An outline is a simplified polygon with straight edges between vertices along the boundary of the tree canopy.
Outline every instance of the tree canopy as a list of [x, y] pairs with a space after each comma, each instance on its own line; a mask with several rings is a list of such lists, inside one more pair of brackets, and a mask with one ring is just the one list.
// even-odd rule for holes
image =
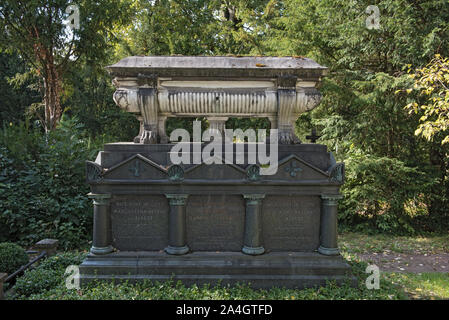
[[[47, 131], [58, 128], [58, 122], [63, 114], [80, 125], [77, 136], [98, 145], [106, 141], [132, 140], [138, 130], [138, 123], [133, 117], [120, 111], [112, 101], [113, 86], [103, 67], [130, 55], [240, 55], [306, 56], [331, 69], [322, 84], [323, 99], [319, 107], [297, 119], [297, 132], [302, 140], [315, 127], [321, 136], [317, 143], [325, 143], [338, 160], [345, 161], [347, 168], [347, 181], [344, 188], [345, 199], [341, 202], [340, 219], [342, 225], [392, 232], [412, 233], [418, 230], [447, 230], [449, 221], [449, 169], [448, 108], [449, 6], [447, 0], [249, 0], [108, 0], [102, 1], [76, 0], [3, 0], [0, 4], [0, 66], [0, 117], [5, 123], [4, 145], [11, 146], [9, 138], [20, 135], [14, 125], [25, 119], [32, 123], [41, 118]], [[69, 32], [64, 21], [71, 14], [65, 11], [70, 4], [80, 8], [80, 28]], [[228, 125], [232, 127], [267, 126], [266, 122], [253, 119], [230, 119]], [[32, 110], [44, 107], [45, 113], [24, 113], [25, 106]], [[186, 121], [178, 121], [169, 127], [186, 125]], [[13, 146], [7, 156], [14, 158]], [[27, 139], [24, 145], [31, 146]]]

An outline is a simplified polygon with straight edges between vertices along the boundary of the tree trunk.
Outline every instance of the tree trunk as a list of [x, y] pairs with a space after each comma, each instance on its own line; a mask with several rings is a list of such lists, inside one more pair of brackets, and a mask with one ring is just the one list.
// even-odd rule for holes
[[60, 120], [62, 113], [60, 101], [61, 87], [61, 82], [59, 73], [56, 67], [53, 62], [53, 57], [50, 57], [50, 60], [45, 67], [44, 78], [44, 93], [45, 115], [45, 124], [44, 122], [45, 131], [48, 132], [55, 129]]

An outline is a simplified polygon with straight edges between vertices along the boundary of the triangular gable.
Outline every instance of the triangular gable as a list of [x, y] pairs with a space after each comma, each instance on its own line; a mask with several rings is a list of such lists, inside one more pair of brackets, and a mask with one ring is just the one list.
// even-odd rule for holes
[[[212, 164], [202, 163], [191, 167], [185, 170], [185, 179], [205, 179], [228, 180], [235, 180], [244, 179], [246, 176], [246, 170], [237, 165], [233, 164], [225, 163], [224, 159], [216, 156], [212, 156], [211, 159]], [[217, 164], [214, 162], [221, 162], [221, 164]]]
[[264, 180], [309, 180], [329, 180], [329, 174], [323, 171], [300, 158], [296, 155], [292, 154], [283, 159], [279, 161], [277, 173], [273, 175], [263, 175], [260, 177]]
[[109, 179], [129, 179], [133, 180], [148, 179], [167, 179], [167, 173], [166, 169], [158, 164], [147, 158], [139, 154], [137, 154], [108, 169], [104, 175], [104, 178]]

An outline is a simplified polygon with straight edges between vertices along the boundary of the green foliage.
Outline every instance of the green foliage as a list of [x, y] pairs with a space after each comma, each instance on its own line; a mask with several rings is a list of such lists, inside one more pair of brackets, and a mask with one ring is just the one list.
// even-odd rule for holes
[[14, 272], [22, 266], [28, 262], [28, 256], [24, 249], [17, 244], [13, 243], [3, 242], [5, 243], [0, 243], [0, 272], [2, 272], [10, 274]]
[[32, 77], [23, 62], [17, 54], [7, 54], [0, 51], [0, 123], [6, 122], [8, 123], [12, 122], [16, 123], [20, 120], [25, 120], [25, 110], [33, 103], [40, 101], [40, 95], [35, 85], [35, 78]]
[[[409, 166], [397, 159], [385, 157], [377, 157], [370, 155], [351, 156], [347, 163], [348, 169], [346, 175], [347, 180], [342, 192], [345, 196], [341, 206], [340, 222], [349, 225], [363, 227], [370, 226], [380, 232], [413, 234], [419, 227], [413, 219], [417, 215], [421, 213], [416, 210], [410, 212], [409, 208], [423, 201], [423, 194], [429, 193], [433, 183], [432, 178], [426, 175], [417, 168]], [[352, 212], [357, 212], [357, 216]]]
[[[30, 67], [31, 71], [37, 76], [41, 78], [39, 85], [43, 99], [42, 103], [32, 106], [33, 112], [40, 120], [46, 131], [55, 129], [62, 115], [60, 102], [63, 91], [62, 85], [68, 69], [75, 66], [80, 58], [100, 61], [105, 58], [114, 39], [113, 29], [127, 21], [132, 11], [130, 0], [110, 0], [101, 2], [89, 0], [35, 0], [23, 2], [16, 0], [3, 0], [0, 6], [0, 40], [3, 46], [9, 53], [18, 53]], [[66, 18], [75, 20], [73, 28], [69, 28], [65, 22]]]
[[[352, 268], [352, 272], [358, 279], [357, 287], [350, 287], [348, 283], [338, 286], [333, 282], [328, 282], [325, 286], [300, 290], [295, 290], [275, 287], [268, 290], [258, 290], [252, 289], [247, 285], [208, 285], [187, 287], [178, 282], [171, 281], [161, 282], [140, 282], [136, 284], [95, 281], [78, 290], [66, 289], [64, 272], [66, 267], [70, 265], [79, 265], [87, 253], [72, 252], [62, 253], [44, 260], [34, 269], [27, 271], [24, 276], [19, 278], [15, 286], [16, 295], [11, 299], [52, 300], [118, 300], [162, 300], [166, 299], [175, 300], [195, 299], [252, 300], [270, 300], [274, 299], [293, 300], [319, 300], [378, 299], [386, 300], [409, 299], [448, 299], [447, 276], [428, 273], [416, 275], [401, 273], [381, 273], [380, 290], [367, 290], [365, 282], [368, 275], [365, 271], [367, 263], [361, 261], [353, 252], [378, 251], [372, 245], [379, 246], [381, 251], [387, 248], [391, 250], [391, 246], [399, 241], [402, 247], [415, 252], [416, 247], [425, 252], [432, 251], [433, 244], [436, 239], [441, 243], [442, 248], [446, 248], [447, 239], [431, 238], [403, 238], [391, 236], [376, 236], [373, 243], [371, 238], [365, 234], [351, 234], [349, 238], [344, 239], [342, 250], [344, 256]], [[409, 241], [413, 241], [412, 248], [408, 248]]]
[[[446, 134], [441, 143], [449, 143], [449, 134], [446, 132], [449, 128], [449, 58], [444, 58], [437, 54], [428, 65], [423, 68], [417, 70], [415, 74], [411, 75], [415, 80], [414, 87], [418, 89], [421, 95], [426, 97], [424, 103], [420, 104], [416, 102], [410, 103], [407, 107], [416, 113], [423, 114], [420, 119], [420, 123], [415, 133], [424, 137], [428, 140], [432, 140], [439, 133]], [[405, 92], [409, 93], [413, 90], [408, 88]]]
[[24, 275], [18, 278], [14, 287], [16, 294], [23, 297], [41, 293], [55, 288], [65, 286], [65, 279], [64, 274], [67, 267], [71, 265], [77, 265], [81, 264], [86, 255], [84, 253], [72, 252], [67, 252], [52, 256], [40, 262], [38, 266], [32, 269], [25, 271]]
[[135, 116], [119, 108], [113, 101], [113, 94], [116, 89], [112, 86], [111, 79], [102, 65], [95, 64], [91, 62], [83, 64], [81, 67], [75, 68], [70, 70], [70, 74], [65, 81], [65, 93], [63, 102], [64, 114], [71, 117], [76, 117], [84, 126], [83, 128], [90, 137], [96, 139], [103, 137], [112, 141], [132, 141], [139, 131], [139, 124]]
[[99, 143], [94, 143], [81, 135], [82, 126], [75, 121], [67, 119], [62, 121], [58, 129], [47, 135], [42, 135], [38, 130], [24, 126], [4, 126], [0, 140], [4, 142], [0, 149], [0, 213], [0, 228], [7, 231], [1, 235], [12, 241], [16, 241], [25, 245], [31, 244], [43, 238], [58, 238], [63, 248], [78, 247], [86, 243], [90, 239], [92, 223], [92, 210], [90, 202], [87, 198], [88, 187], [85, 181], [85, 160], [93, 158], [98, 150]]
[[50, 264], [38, 266], [35, 270], [27, 271], [24, 276], [18, 279], [15, 288], [17, 294], [14, 299], [53, 299], [58, 300], [62, 299], [75, 300], [113, 300], [117, 299], [134, 300], [163, 300], [167, 299], [174, 300], [196, 299], [253, 300], [271, 300], [275, 299], [294, 300], [317, 299], [405, 299], [406, 295], [383, 276], [380, 284], [381, 290], [367, 290], [365, 284], [366, 273], [364, 272], [367, 264], [355, 261], [351, 261], [353, 271], [359, 279], [358, 287], [351, 287], [349, 280], [340, 286], [331, 281], [322, 287], [297, 290], [275, 287], [269, 290], [256, 290], [245, 284], [238, 284], [233, 286], [218, 284], [214, 286], [210, 285], [199, 286], [195, 285], [187, 287], [179, 282], [170, 281], [162, 282], [152, 282], [146, 281], [135, 284], [130, 284], [126, 282], [114, 283], [95, 281], [79, 290], [70, 290], [65, 288], [64, 274], [58, 270], [48, 268]]
[[[9, 52], [20, 51], [21, 55], [7, 55], [2, 50], [0, 74], [0, 118], [6, 119], [0, 139], [0, 241], [10, 240], [26, 244], [44, 237], [59, 237], [67, 247], [86, 242], [91, 234], [90, 206], [85, 198], [84, 160], [93, 158], [104, 142], [117, 141], [132, 141], [139, 128], [135, 118], [114, 105], [112, 98], [113, 87], [103, 67], [127, 55], [227, 55], [282, 55], [307, 56], [330, 68], [330, 73], [322, 83], [323, 100], [320, 107], [298, 118], [296, 130], [302, 141], [314, 126], [322, 136], [318, 142], [326, 144], [339, 161], [345, 161], [348, 175], [340, 212], [343, 226], [377, 231], [413, 234], [422, 231], [445, 231], [449, 225], [449, 144], [443, 145], [446, 111], [447, 64], [443, 58], [449, 56], [449, 7], [446, 0], [427, 1], [395, 0], [370, 1], [324, 0], [256, 0], [246, 1], [116, 0], [97, 2], [88, 0], [74, 1], [81, 9], [80, 31], [76, 29], [74, 38], [61, 36], [66, 30], [61, 23], [68, 0], [34, 0], [21, 7], [19, 1], [5, 1], [0, 14], [0, 29], [9, 24], [5, 16], [18, 23], [19, 31], [25, 27], [42, 26], [40, 38], [24, 39], [7, 32], [0, 32], [3, 47]], [[42, 106], [35, 97], [43, 85], [35, 71], [46, 70], [41, 64], [26, 66], [21, 60], [35, 62], [34, 47], [41, 44], [54, 45], [55, 66], [61, 66], [61, 105], [65, 115], [77, 119], [83, 126], [74, 125], [57, 129], [57, 133], [44, 136], [39, 128], [32, 128], [34, 118], [25, 119], [23, 109], [32, 102], [35, 110]], [[269, 128], [267, 119], [228, 119], [227, 128]], [[380, 8], [380, 29], [366, 28], [367, 6], [374, 4]], [[427, 95], [403, 94], [414, 85], [406, 70], [421, 70], [414, 79]], [[177, 119], [168, 120], [167, 131], [182, 127], [191, 130], [192, 119]], [[421, 121], [426, 127], [426, 138], [436, 132], [431, 142], [414, 134]], [[48, 8], [53, 8], [55, 14], [44, 27], [41, 22], [48, 17]], [[409, 113], [404, 107], [411, 103], [417, 113]], [[66, 50], [71, 42], [73, 54]], [[202, 118], [203, 130], [208, 123]], [[24, 119], [25, 125], [16, 122]]]
[[233, 0], [229, 1], [205, 0], [186, 1], [182, 0], [167, 0], [153, 1], [135, 0], [136, 16], [134, 22], [126, 28], [121, 30], [121, 41], [117, 48], [117, 55], [121, 57], [131, 55], [205, 55], [262, 53], [257, 49], [263, 33], [256, 30], [258, 24], [254, 23], [263, 12], [269, 0]]
[[61, 282], [60, 275], [55, 270], [41, 269], [36, 269], [34, 270], [27, 270], [23, 276], [17, 279], [16, 283], [14, 288], [17, 294], [23, 296], [28, 296], [34, 294], [40, 293], [40, 292], [54, 288]]
[[[327, 144], [339, 160], [347, 162], [348, 182], [344, 189], [347, 198], [342, 206], [342, 222], [380, 231], [403, 232], [442, 230], [447, 227], [447, 208], [449, 204], [448, 148], [438, 146], [438, 142], [428, 142], [413, 134], [419, 123], [419, 115], [409, 113], [403, 108], [412, 101], [409, 96], [395, 93], [408, 88], [413, 84], [406, 71], [428, 63], [435, 53], [448, 56], [449, 52], [449, 8], [446, 1], [431, 1], [421, 2], [397, 0], [376, 1], [316, 0], [287, 0], [269, 2], [278, 9], [260, 19], [259, 27], [268, 25], [262, 44], [265, 54], [307, 56], [330, 68], [330, 73], [322, 85], [323, 100], [320, 106], [307, 116], [300, 117], [297, 123], [299, 132], [303, 134], [306, 127], [317, 126], [322, 135], [320, 142]], [[366, 28], [366, 7], [375, 4], [380, 8], [380, 29], [370, 29]], [[420, 207], [419, 214], [413, 212], [412, 207]]]

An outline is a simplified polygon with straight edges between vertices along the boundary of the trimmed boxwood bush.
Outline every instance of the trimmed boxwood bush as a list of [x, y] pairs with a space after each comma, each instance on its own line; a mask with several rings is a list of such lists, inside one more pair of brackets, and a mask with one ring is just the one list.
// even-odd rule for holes
[[24, 249], [17, 244], [13, 243], [3, 242], [5, 243], [0, 243], [0, 272], [4, 272], [10, 274], [14, 272], [29, 261], [28, 255]]
[[32, 294], [36, 294], [56, 287], [63, 281], [61, 272], [54, 270], [48, 269], [39, 268], [32, 270], [27, 270], [23, 276], [17, 279], [16, 283], [14, 288], [17, 294], [21, 296], [28, 296]]
[[71, 252], [67, 252], [65, 253], [61, 253], [43, 260], [33, 269], [26, 270], [24, 275], [18, 278], [14, 287], [16, 294], [23, 297], [44, 292], [58, 287], [64, 287], [65, 279], [65, 275], [64, 275], [66, 268], [70, 265], [77, 265], [81, 264], [87, 253]]

